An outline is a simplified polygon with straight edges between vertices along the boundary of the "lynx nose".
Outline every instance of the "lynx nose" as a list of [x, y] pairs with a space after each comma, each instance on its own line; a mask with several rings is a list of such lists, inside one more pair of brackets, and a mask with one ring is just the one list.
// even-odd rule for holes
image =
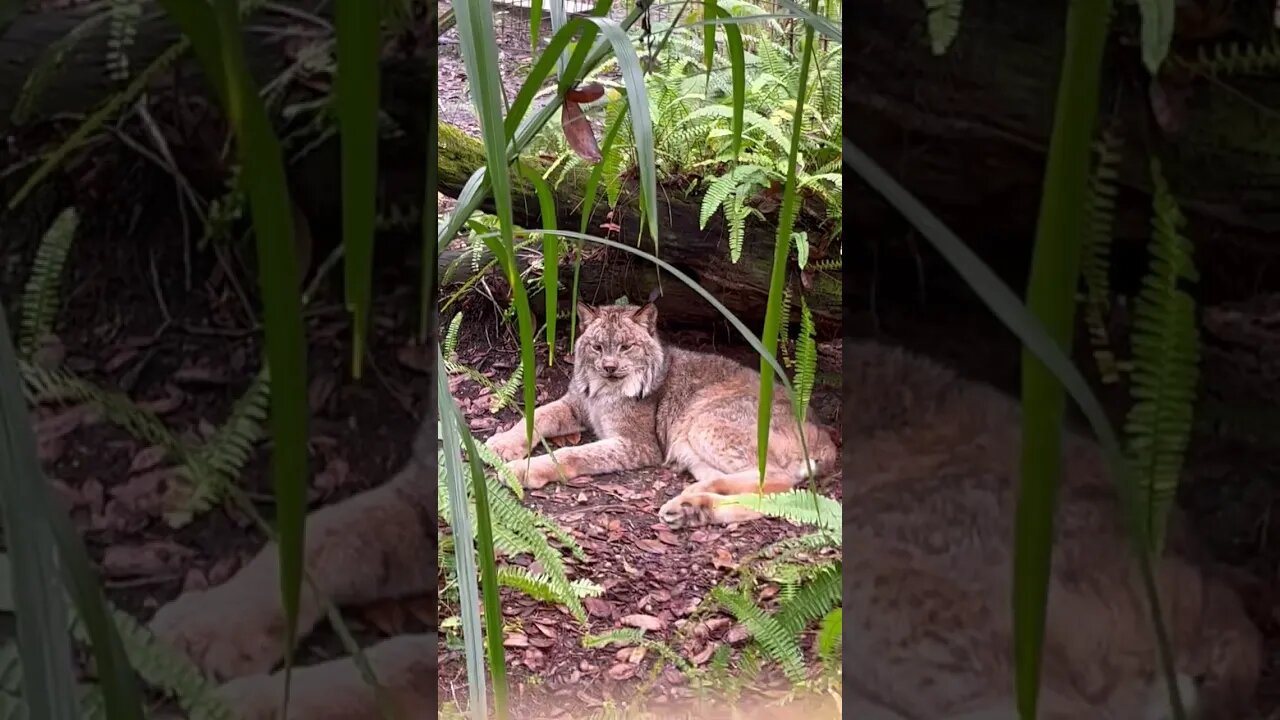
[[604, 359], [601, 363], [601, 369], [606, 373], [612, 374], [617, 370], [618, 366], [616, 360], [610, 359]]

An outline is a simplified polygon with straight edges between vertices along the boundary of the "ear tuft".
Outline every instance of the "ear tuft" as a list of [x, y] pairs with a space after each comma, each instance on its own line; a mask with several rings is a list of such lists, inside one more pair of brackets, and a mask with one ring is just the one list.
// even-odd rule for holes
[[656, 330], [657, 310], [655, 303], [646, 303], [632, 313], [631, 318], [634, 322], [642, 326], [651, 334]]

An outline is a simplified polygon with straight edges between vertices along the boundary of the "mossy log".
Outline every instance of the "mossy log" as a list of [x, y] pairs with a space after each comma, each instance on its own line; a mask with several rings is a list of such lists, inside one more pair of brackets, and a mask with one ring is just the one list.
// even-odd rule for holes
[[[682, 271], [757, 332], [762, 325], [768, 296], [777, 226], [757, 219], [748, 223], [741, 256], [736, 263], [731, 260], [727, 232], [719, 213], [709, 220], [705, 229], [698, 226], [701, 195], [673, 182], [662, 182], [658, 192], [660, 237], [656, 252], [650, 235], [640, 233], [641, 219], [636, 201], [623, 201], [611, 213], [602, 196], [588, 224], [589, 235], [610, 236], [600, 226], [606, 222], [618, 227], [611, 238], [634, 246], [639, 235], [639, 249], [653, 254]], [[633, 301], [646, 299], [661, 283], [660, 313], [676, 324], [704, 324], [721, 317], [717, 310], [673, 275], [659, 271], [652, 262], [620, 250], [594, 245], [583, 250], [591, 255], [590, 263], [584, 262], [580, 282], [580, 296], [598, 302], [609, 302], [623, 294]], [[486, 165], [482, 144], [455, 126], [439, 123], [439, 192], [456, 198], [475, 169]], [[821, 336], [830, 337], [840, 332], [842, 280], [840, 270], [805, 273], [803, 293]], [[554, 190], [557, 227], [577, 230], [588, 170], [570, 172]], [[515, 224], [528, 228], [542, 227], [538, 199], [530, 183], [513, 175]], [[455, 265], [456, 255], [448, 252], [441, 257], [442, 286], [465, 278], [457, 271], [470, 269], [470, 261]], [[573, 260], [565, 252], [560, 259], [561, 288], [567, 294], [573, 275]], [[636, 197], [638, 190], [634, 182], [628, 182], [622, 196]], [[826, 250], [832, 258], [838, 257], [838, 247], [834, 243]], [[800, 289], [801, 277], [793, 272], [790, 280]], [[484, 206], [485, 211], [494, 211], [491, 199]], [[812, 261], [823, 260], [822, 254], [814, 254]]]
[[[934, 55], [929, 48], [925, 4], [895, 0], [859, 1], [858, 20], [850, 25], [854, 58], [844, 72], [846, 112], [856, 119], [845, 127], [851, 139], [935, 212], [1019, 291], [1025, 286], [1061, 66], [1068, 1], [969, 0], [965, 3], [956, 40], [943, 55]], [[1151, 83], [1143, 69], [1131, 14], [1120, 12], [1103, 70], [1102, 121], [1115, 121], [1124, 142], [1115, 263], [1117, 289], [1135, 289], [1147, 264], [1146, 245], [1151, 237], [1149, 159], [1155, 153], [1189, 223], [1186, 233], [1196, 241], [1201, 280], [1197, 287], [1204, 303], [1240, 300], [1261, 289], [1280, 289], [1280, 122], [1271, 108], [1280, 105], [1280, 72], [1212, 78], [1170, 65], [1171, 78], [1160, 81], [1172, 96], [1188, 93], [1179, 115], [1182, 127], [1171, 135], [1161, 129], [1152, 109]], [[936, 254], [923, 245], [900, 242], [910, 235], [902, 219], [865, 185], [855, 182], [850, 198], [859, 235], [880, 241], [878, 271], [910, 276], [923, 260], [936, 295], [935, 279], [952, 283], [958, 298], [973, 299]], [[1274, 2], [1235, 2], [1227, 27], [1211, 37], [1192, 39], [1189, 25], [1180, 17], [1173, 55], [1194, 60], [1198, 45], [1266, 39], [1266, 27]]]

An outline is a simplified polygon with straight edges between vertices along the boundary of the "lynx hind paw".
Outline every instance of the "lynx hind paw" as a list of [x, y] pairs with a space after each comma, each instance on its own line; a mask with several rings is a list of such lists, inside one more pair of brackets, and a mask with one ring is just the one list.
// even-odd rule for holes
[[674, 529], [690, 528], [710, 524], [712, 520], [712, 508], [716, 499], [721, 496], [709, 493], [692, 493], [684, 492], [663, 504], [659, 510], [659, 518], [666, 524]]

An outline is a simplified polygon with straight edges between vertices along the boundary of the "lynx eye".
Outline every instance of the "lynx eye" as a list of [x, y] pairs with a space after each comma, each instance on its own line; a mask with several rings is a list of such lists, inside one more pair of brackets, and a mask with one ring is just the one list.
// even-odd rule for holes
[[598, 352], [602, 351], [602, 347], [601, 344], [597, 343], [593, 343], [591, 347], [594, 351]]
[[621, 344], [619, 348], [620, 352], [625, 352], [631, 348], [633, 346], [630, 344]]

